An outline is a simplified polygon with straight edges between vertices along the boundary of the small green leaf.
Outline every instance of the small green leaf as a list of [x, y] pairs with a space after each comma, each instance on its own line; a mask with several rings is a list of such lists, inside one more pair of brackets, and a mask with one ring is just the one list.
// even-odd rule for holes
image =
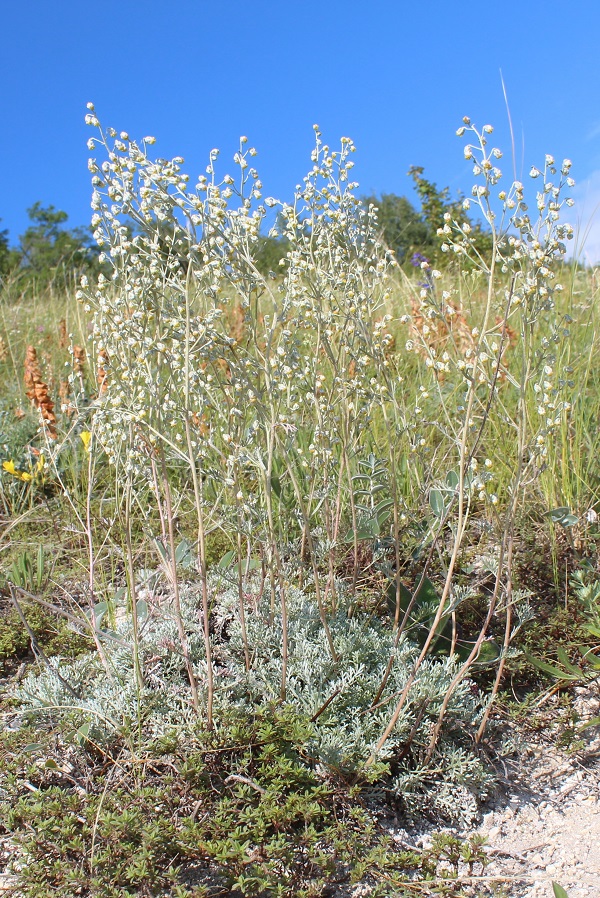
[[579, 519], [576, 515], [572, 514], [568, 507], [558, 507], [546, 513], [551, 519], [551, 520], [565, 528], [571, 527], [578, 523]]
[[375, 507], [374, 512], [380, 527], [387, 521], [390, 516], [391, 510], [394, 504], [394, 500], [391, 498], [387, 498], [378, 503]]
[[595, 717], [586, 722], [585, 724], [581, 725], [580, 730], [584, 730], [590, 728], [597, 727], [595, 726], [600, 726], [600, 717]]
[[428, 604], [438, 606], [440, 597], [436, 588], [429, 578], [425, 577], [416, 595], [415, 602], [415, 606], [422, 606]]
[[[412, 601], [411, 610], [406, 622], [409, 629], [417, 628], [416, 639], [422, 643], [433, 622], [440, 601], [440, 597], [436, 588], [426, 576], [413, 598], [413, 594], [404, 584], [400, 583], [400, 620], [401, 622]], [[387, 589], [387, 601], [390, 612], [395, 616], [396, 608], [396, 579], [391, 577]], [[443, 614], [439, 622], [432, 648], [439, 640], [446, 637], [448, 627], [451, 623], [448, 614]]]
[[359, 523], [356, 531], [350, 530], [346, 537], [346, 542], [350, 543], [354, 541], [354, 535], [356, 534], [357, 541], [372, 540], [380, 535], [380, 529], [378, 521], [374, 518], [370, 518]]
[[163, 544], [158, 539], [154, 539], [153, 541], [155, 549], [156, 549], [161, 559], [165, 564], [169, 564], [169, 558], [167, 550]]
[[550, 510], [547, 514], [553, 521], [560, 522], [564, 517], [570, 513], [570, 509], [567, 507], [557, 507], [557, 508]]
[[248, 574], [249, 571], [261, 569], [262, 565], [262, 562], [260, 558], [250, 558], [245, 562], [243, 566], [243, 570], [244, 574]]
[[493, 640], [488, 639], [483, 642], [476, 660], [476, 664], [479, 666], [483, 666], [495, 663], [500, 658], [501, 652], [500, 646]]
[[600, 670], [600, 657], [591, 651], [587, 651], [584, 656], [585, 660], [591, 665], [594, 670]]
[[378, 519], [376, 517], [372, 517], [366, 524], [367, 528], [370, 531], [372, 539], [377, 537], [380, 536], [380, 527]]
[[190, 542], [186, 539], [182, 539], [176, 548], [175, 553], [175, 562], [185, 568], [188, 568], [192, 566], [194, 562], [194, 549]]
[[436, 516], [440, 518], [445, 514], [445, 505], [442, 492], [438, 489], [432, 489], [430, 492], [429, 501], [431, 509]]
[[552, 885], [555, 898], [568, 898], [568, 894], [564, 888], [555, 882], [553, 882]]
[[[390, 576], [390, 581], [387, 590], [387, 601], [390, 612], [395, 616], [397, 597], [397, 589], [395, 577]], [[401, 619], [411, 600], [412, 594], [410, 590], [400, 581], [399, 587], [400, 591], [400, 605], [402, 614], [400, 616]]]
[[141, 599], [136, 602], [136, 609], [138, 622], [146, 620], [148, 616], [148, 606], [146, 600]]
[[59, 770], [60, 769], [57, 763], [52, 759], [50, 758], [45, 761], [43, 765], [45, 769], [55, 770]]
[[218, 569], [225, 570], [230, 566], [236, 555], [236, 551], [232, 549], [225, 553], [219, 561], [217, 565]]
[[44, 581], [44, 548], [41, 543], [38, 548], [37, 559], [36, 586], [38, 591], [41, 591]]
[[94, 605], [93, 609], [94, 625], [97, 630], [100, 627], [103, 619], [108, 609], [108, 604], [105, 600]]
[[79, 727], [75, 735], [76, 740], [80, 745], [84, 745], [88, 738], [88, 736], [91, 726], [92, 725], [88, 722]]
[[25, 753], [33, 753], [38, 751], [42, 749], [43, 745], [40, 743], [30, 743], [23, 747], [22, 751]]
[[559, 680], [570, 681], [574, 681], [581, 678], [566, 671], [538, 659], [526, 652], [524, 654], [528, 661], [536, 667], [544, 672], [549, 674]]
[[459, 482], [459, 477], [457, 473], [453, 470], [447, 473], [446, 478], [446, 483], [449, 488], [453, 490], [457, 489]]
[[572, 663], [569, 658], [565, 649], [562, 646], [557, 648], [557, 652], [558, 658], [562, 665], [574, 675], [584, 679], [584, 672], [577, 666]]
[[109, 640], [116, 643], [120, 645], [125, 645], [125, 643], [121, 637], [116, 632], [109, 629], [104, 629], [100, 634], [103, 640]]

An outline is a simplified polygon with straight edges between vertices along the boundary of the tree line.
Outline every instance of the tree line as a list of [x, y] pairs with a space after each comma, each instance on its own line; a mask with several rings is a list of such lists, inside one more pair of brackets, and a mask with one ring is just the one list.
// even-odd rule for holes
[[[93, 240], [91, 228], [67, 226], [68, 216], [64, 211], [37, 202], [27, 210], [30, 224], [14, 246], [10, 245], [8, 230], [0, 230], [0, 279], [5, 283], [10, 279], [16, 281], [23, 290], [31, 286], [65, 288], [82, 274], [95, 277], [101, 269], [98, 249]], [[373, 205], [378, 208], [379, 225], [384, 242], [394, 252], [399, 263], [405, 267], [416, 258], [425, 257], [440, 267], [445, 262], [440, 249], [442, 241], [437, 231], [444, 226], [446, 214], [471, 225], [471, 236], [476, 240], [481, 255], [487, 255], [491, 247], [490, 233], [471, 219], [462, 204], [462, 197], [452, 198], [448, 188], [439, 189], [435, 183], [425, 178], [423, 167], [414, 166], [409, 170], [419, 201], [419, 209], [407, 197], [389, 193], [362, 197], [365, 206]], [[264, 236], [259, 239], [256, 258], [259, 269], [265, 273], [279, 270], [279, 263], [288, 250], [285, 238]]]
[[23, 289], [32, 285], [44, 288], [52, 285], [63, 289], [79, 274], [87, 273], [94, 275], [100, 270], [99, 251], [93, 239], [91, 228], [80, 227], [70, 228], [66, 226], [68, 214], [50, 205], [45, 207], [37, 201], [27, 212], [30, 224], [14, 246], [10, 246], [8, 230], [0, 230], [0, 278], [5, 282], [9, 279], [16, 280]]

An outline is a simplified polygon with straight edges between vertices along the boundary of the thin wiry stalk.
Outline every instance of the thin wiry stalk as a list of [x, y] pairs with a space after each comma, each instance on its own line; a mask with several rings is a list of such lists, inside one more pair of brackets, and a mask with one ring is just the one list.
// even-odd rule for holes
[[268, 446], [267, 463], [263, 479], [263, 488], [267, 515], [269, 546], [269, 569], [271, 592], [271, 614], [273, 614], [276, 601], [276, 588], [279, 587], [279, 603], [281, 612], [282, 640], [281, 652], [282, 660], [282, 667], [280, 693], [280, 700], [284, 701], [286, 696], [288, 657], [289, 653], [288, 638], [288, 614], [286, 593], [282, 575], [282, 567], [276, 540], [272, 499], [273, 495], [272, 485], [273, 479], [273, 463], [275, 443], [275, 424], [268, 429]]
[[[169, 480], [163, 446], [158, 448], [162, 479], [162, 486], [165, 505], [165, 515], [168, 533], [169, 559], [175, 616], [181, 649], [190, 685], [192, 702], [193, 707], [196, 713], [200, 713], [200, 706], [196, 678], [189, 652], [189, 647], [181, 607], [178, 576], [177, 571], [174, 518]], [[212, 725], [212, 716], [209, 717], [207, 712], [207, 720], [209, 729]]]
[[132, 523], [131, 505], [132, 495], [132, 485], [128, 477], [125, 492], [124, 531], [126, 571], [133, 638], [133, 651], [134, 673], [138, 694], [142, 687], [144, 678], [141, 664], [139, 640], [139, 625], [136, 588], [135, 568], [131, 535]]
[[[190, 355], [191, 343], [190, 270], [188, 269], [185, 292], [185, 341], [184, 354], [185, 374], [184, 383], [185, 433], [187, 452], [187, 460], [192, 478], [197, 525], [197, 542], [198, 564], [201, 582], [203, 629], [207, 674], [207, 725], [210, 730], [213, 726], [214, 676], [210, 636], [209, 605], [206, 556], [206, 533], [203, 506], [202, 479], [199, 474], [193, 445], [190, 422], [191, 413], [190, 402], [190, 388], [191, 366]], [[198, 696], [195, 677], [193, 670], [188, 672], [192, 686], [192, 694], [196, 689], [194, 705], [197, 711]], [[169, 533], [173, 527], [169, 521]]]
[[63, 494], [76, 517], [82, 532], [85, 536], [88, 553], [88, 589], [87, 593], [88, 613], [85, 617], [101, 663], [108, 677], [112, 680], [114, 676], [97, 628], [94, 608], [96, 588], [95, 583], [95, 548], [93, 540], [93, 531], [91, 506], [94, 483], [95, 459], [95, 454], [92, 447], [88, 457], [88, 475], [85, 502], [85, 517], [83, 517], [79, 507], [67, 486], [60, 468], [56, 463], [56, 453], [48, 445], [46, 452], [54, 471], [54, 475], [62, 490]]
[[338, 658], [328, 622], [320, 585], [320, 575], [315, 547], [311, 532], [309, 512], [306, 507], [302, 492], [289, 458], [289, 453], [284, 451], [285, 464], [293, 486], [297, 503], [305, 525], [308, 547], [310, 554], [313, 571], [313, 586], [320, 617], [333, 661], [338, 662]]
[[246, 624], [245, 604], [243, 572], [242, 541], [242, 517], [240, 513], [239, 500], [236, 499], [236, 506], [238, 519], [237, 540], [237, 568], [238, 590], [238, 604], [244, 654], [244, 659], [246, 671], [250, 671], [250, 654]]

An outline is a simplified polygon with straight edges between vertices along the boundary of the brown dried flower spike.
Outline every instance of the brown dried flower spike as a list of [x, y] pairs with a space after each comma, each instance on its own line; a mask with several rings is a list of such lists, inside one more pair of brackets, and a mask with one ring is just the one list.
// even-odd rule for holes
[[75, 373], [81, 376], [83, 373], [85, 362], [85, 351], [82, 346], [74, 345], [73, 348], [73, 367]]
[[230, 316], [230, 322], [229, 335], [239, 344], [243, 342], [246, 328], [245, 321], [245, 314], [243, 306], [239, 303], [234, 308]]
[[108, 377], [106, 368], [108, 364], [108, 354], [105, 349], [100, 349], [98, 353], [97, 381], [99, 389], [99, 395], [104, 394], [108, 386]]
[[69, 336], [67, 330], [66, 321], [64, 318], [59, 321], [58, 329], [59, 327], [59, 347], [64, 350], [69, 344]]
[[35, 348], [30, 345], [26, 351], [24, 378], [27, 396], [39, 410], [48, 436], [52, 439], [57, 438], [56, 419], [54, 412], [54, 404], [50, 397], [47, 384], [43, 382]]
[[68, 380], [60, 380], [59, 395], [61, 407], [61, 411], [65, 414], [70, 417], [75, 413], [75, 407], [71, 401], [71, 392], [70, 385]]

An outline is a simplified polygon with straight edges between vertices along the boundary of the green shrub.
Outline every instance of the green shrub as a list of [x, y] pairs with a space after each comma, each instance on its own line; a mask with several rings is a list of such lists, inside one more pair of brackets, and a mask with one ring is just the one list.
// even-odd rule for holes
[[42, 744], [23, 744], [30, 736], [27, 730], [5, 739], [0, 767], [5, 786], [0, 805], [0, 831], [10, 835], [23, 898], [41, 898], [51, 893], [98, 898], [134, 895], [202, 896], [229, 889], [243, 895], [288, 896], [321, 895], [332, 877], [342, 882], [393, 871], [398, 880], [431, 874], [437, 866], [412, 853], [398, 849], [378, 830], [369, 813], [353, 806], [346, 789], [316, 777], [305, 751], [312, 726], [288, 710], [265, 705], [252, 715], [231, 713], [219, 732], [169, 733], [136, 758], [119, 755], [106, 774], [106, 761], [67, 746], [69, 762], [47, 736]]

